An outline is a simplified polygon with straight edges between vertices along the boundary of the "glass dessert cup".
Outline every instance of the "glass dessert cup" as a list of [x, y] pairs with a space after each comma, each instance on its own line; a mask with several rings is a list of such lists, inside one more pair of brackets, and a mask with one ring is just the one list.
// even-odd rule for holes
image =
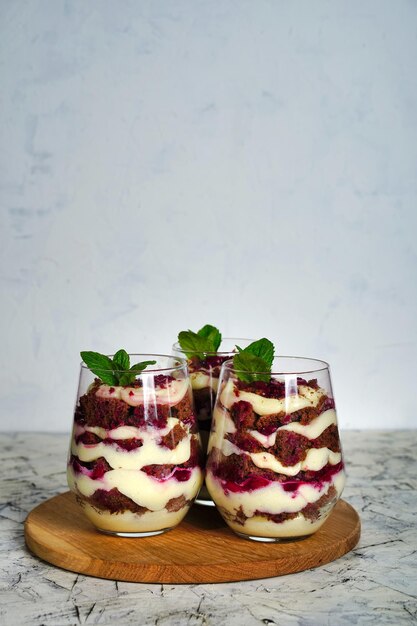
[[[203, 360], [198, 353], [194, 354], [189, 351], [185, 354], [178, 342], [173, 345], [174, 354], [187, 359], [198, 426], [201, 438], [203, 455], [206, 456], [214, 406], [219, 383], [220, 372], [222, 364], [231, 358], [236, 352], [236, 345], [244, 348], [254, 340], [242, 338], [223, 338], [219, 350], [215, 352], [205, 352]], [[195, 501], [199, 505], [214, 506], [214, 503], [204, 483]]]
[[340, 497], [345, 483], [345, 475], [328, 363], [319, 360], [294, 357], [275, 357], [270, 382], [242, 382], [237, 376], [232, 360], [225, 362], [221, 372], [209, 443], [205, 479], [208, 490], [220, 513], [231, 529], [241, 537], [258, 541], [274, 542], [300, 539], [315, 533], [326, 520]]
[[127, 537], [142, 537], [160, 534], [177, 526], [185, 516], [199, 491], [203, 480], [201, 445], [193, 405], [190, 381], [185, 360], [163, 355], [131, 355], [135, 361], [156, 360], [156, 365], [148, 366], [130, 385], [112, 387], [102, 382], [82, 362], [67, 469], [68, 485], [75, 495], [86, 516], [98, 530], [108, 534]]

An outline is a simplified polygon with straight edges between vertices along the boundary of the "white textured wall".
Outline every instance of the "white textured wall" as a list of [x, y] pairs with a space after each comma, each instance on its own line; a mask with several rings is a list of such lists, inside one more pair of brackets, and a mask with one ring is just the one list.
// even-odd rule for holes
[[115, 0], [111, 1], [57, 0], [0, 0], [1, 104], [1, 272], [2, 314], [1, 429], [69, 430], [82, 348], [111, 352], [122, 346], [131, 351], [168, 351], [179, 330], [214, 322], [229, 336], [266, 336], [276, 341], [280, 353], [321, 357], [331, 362], [340, 422], [343, 427], [409, 427], [417, 425], [416, 401], [417, 71], [417, 2], [404, 0], [295, 1], [285, 0]]

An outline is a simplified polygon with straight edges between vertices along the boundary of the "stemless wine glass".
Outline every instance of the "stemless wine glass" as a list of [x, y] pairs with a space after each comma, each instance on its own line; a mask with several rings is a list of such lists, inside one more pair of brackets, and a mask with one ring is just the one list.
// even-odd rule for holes
[[132, 537], [157, 535], [176, 527], [186, 514], [202, 484], [201, 444], [193, 408], [190, 380], [186, 360], [166, 355], [132, 354], [134, 361], [155, 360], [156, 364], [140, 372], [132, 384], [121, 386], [110, 386], [99, 380], [82, 362], [67, 471], [68, 483], [87, 517], [99, 531], [114, 535]]
[[271, 542], [305, 537], [317, 531], [325, 521], [341, 495], [345, 481], [345, 475], [328, 363], [314, 359], [284, 356], [273, 359], [272, 374], [257, 373], [257, 382], [241, 382], [242, 373], [234, 369], [232, 360], [226, 361], [222, 367], [213, 418], [206, 471], [206, 485], [222, 517], [235, 533], [247, 539]]
[[[223, 363], [231, 358], [236, 352], [236, 344], [243, 349], [254, 340], [242, 338], [223, 338], [218, 351], [214, 352], [205, 352], [202, 359], [201, 354], [190, 351], [184, 352], [178, 342], [173, 345], [173, 353], [187, 359], [197, 420], [202, 443], [203, 454], [206, 454], [215, 400], [219, 382], [220, 370]], [[202, 487], [195, 501], [199, 505], [215, 506], [203, 482]]]

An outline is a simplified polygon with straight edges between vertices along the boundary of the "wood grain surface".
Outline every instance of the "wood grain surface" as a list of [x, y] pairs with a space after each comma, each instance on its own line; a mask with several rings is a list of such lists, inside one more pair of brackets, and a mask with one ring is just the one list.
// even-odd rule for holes
[[145, 538], [123, 538], [108, 536], [97, 531], [85, 517], [73, 494], [66, 492], [50, 499], [37, 506], [28, 516], [25, 523], [25, 537], [27, 546], [33, 554], [50, 563], [64, 569], [101, 578], [135, 582], [166, 583], [211, 583], [266, 578], [297, 572], [322, 565], [338, 558], [350, 551], [358, 542], [360, 535], [360, 519], [355, 510], [343, 500], [339, 501], [329, 518], [318, 532], [306, 539], [282, 543], [259, 543], [237, 537], [227, 526], [214, 508], [194, 505], [183, 522], [173, 530], [161, 535]]

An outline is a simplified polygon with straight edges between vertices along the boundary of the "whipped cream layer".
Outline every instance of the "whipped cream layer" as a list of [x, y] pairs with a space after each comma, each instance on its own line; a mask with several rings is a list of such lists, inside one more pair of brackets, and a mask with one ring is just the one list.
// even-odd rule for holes
[[200, 390], [206, 388], [211, 388], [215, 392], [217, 392], [219, 382], [218, 378], [206, 373], [200, 371], [196, 371], [191, 373], [190, 374], [191, 385], [193, 390]]
[[236, 388], [232, 379], [230, 379], [225, 386], [220, 395], [220, 401], [223, 406], [228, 409], [236, 402], [241, 401], [245, 401], [250, 403], [257, 414], [261, 416], [272, 415], [278, 413], [290, 414], [305, 408], [317, 407], [321, 398], [325, 395], [325, 391], [321, 388], [316, 389], [306, 385], [298, 385], [298, 393], [292, 393], [280, 399], [265, 397], [254, 393], [241, 390]]
[[[190, 458], [190, 440], [189, 435], [183, 439], [172, 449], [161, 445], [161, 437], [168, 435], [175, 425], [181, 423], [175, 418], [168, 418], [166, 427], [162, 429], [147, 428], [143, 429], [131, 427], [123, 427], [107, 431], [98, 427], [88, 427], [84, 429], [78, 426], [75, 431], [78, 434], [82, 434], [83, 430], [96, 434], [102, 438], [121, 439], [129, 439], [125, 436], [130, 432], [133, 437], [142, 441], [142, 446], [133, 450], [126, 450], [117, 446], [117, 440], [110, 444], [102, 442], [91, 444], [76, 443], [76, 437], [72, 438], [71, 453], [83, 462], [90, 462], [102, 457], [114, 468], [138, 470], [145, 466], [152, 464], [163, 465], [173, 464], [178, 465], [185, 463]], [[118, 437], [120, 430], [125, 437]]]
[[120, 399], [130, 406], [136, 406], [143, 404], [146, 406], [147, 401], [150, 397], [152, 405], [155, 401], [161, 404], [166, 404], [172, 406], [179, 403], [184, 397], [188, 391], [189, 385], [187, 379], [169, 381], [162, 386], [153, 387], [153, 378], [145, 379], [143, 381], [146, 386], [140, 387], [133, 387], [111, 386], [103, 384], [99, 386], [96, 392], [97, 397], [105, 399]]

